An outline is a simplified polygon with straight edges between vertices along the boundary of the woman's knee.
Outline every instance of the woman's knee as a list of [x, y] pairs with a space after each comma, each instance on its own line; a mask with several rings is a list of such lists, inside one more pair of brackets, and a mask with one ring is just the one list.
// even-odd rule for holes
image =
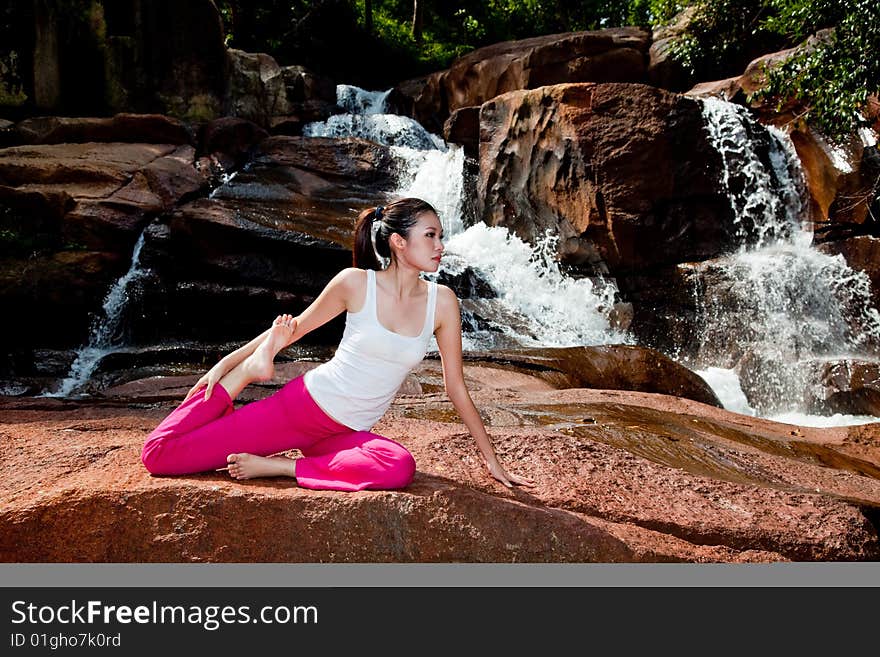
[[156, 475], [169, 474], [168, 459], [163, 458], [162, 439], [155, 437], [151, 434], [147, 439], [142, 449], [141, 456], [141, 461], [150, 474]]
[[387, 473], [387, 486], [390, 488], [402, 488], [408, 486], [413, 480], [416, 469], [416, 463], [414, 458], [410, 452], [400, 444], [390, 441], [384, 446], [391, 453], [389, 467]]
[[148, 443], [144, 445], [141, 454], [141, 461], [150, 474], [162, 474], [162, 467], [161, 460], [159, 457], [160, 450], [156, 449], [154, 445]]

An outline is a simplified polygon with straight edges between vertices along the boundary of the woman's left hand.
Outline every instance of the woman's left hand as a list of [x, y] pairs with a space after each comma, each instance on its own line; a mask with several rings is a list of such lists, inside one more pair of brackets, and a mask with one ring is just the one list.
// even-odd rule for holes
[[514, 484], [531, 487], [536, 485], [533, 480], [506, 472], [506, 471], [496, 459], [487, 463], [488, 470], [491, 475], [506, 486], [512, 488]]

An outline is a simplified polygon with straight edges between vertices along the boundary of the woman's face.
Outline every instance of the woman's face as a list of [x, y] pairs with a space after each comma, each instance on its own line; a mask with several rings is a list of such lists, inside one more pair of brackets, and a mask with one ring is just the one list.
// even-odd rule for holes
[[442, 240], [444, 236], [442, 226], [438, 216], [433, 212], [427, 211], [417, 215], [417, 223], [409, 229], [404, 247], [397, 254], [399, 258], [403, 258], [412, 266], [422, 271], [436, 272], [439, 268], [441, 256], [444, 250]]

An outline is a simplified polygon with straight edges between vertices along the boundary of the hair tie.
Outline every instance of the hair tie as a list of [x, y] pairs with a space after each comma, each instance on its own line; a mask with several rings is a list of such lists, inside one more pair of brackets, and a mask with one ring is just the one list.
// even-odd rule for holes
[[384, 206], [377, 206], [375, 210], [374, 217], [374, 219], [381, 221], [382, 219], [382, 214], [384, 210]]
[[370, 237], [375, 256], [380, 265], [383, 269], [387, 267], [387, 259], [379, 254], [377, 246], [377, 236], [382, 226], [381, 217], [378, 212], [378, 207], [373, 219], [379, 219], [379, 221], [372, 221], [370, 228]]

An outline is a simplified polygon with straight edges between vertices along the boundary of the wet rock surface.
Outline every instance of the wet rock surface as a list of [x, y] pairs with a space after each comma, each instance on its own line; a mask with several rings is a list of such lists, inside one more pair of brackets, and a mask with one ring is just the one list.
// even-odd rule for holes
[[[480, 111], [480, 177], [478, 185], [479, 213], [486, 224], [506, 227], [531, 244], [546, 230], [559, 235], [559, 254], [564, 263], [588, 273], [620, 275], [671, 264], [714, 257], [733, 247], [735, 230], [729, 201], [714, 185], [720, 163], [718, 154], [708, 142], [698, 101], [641, 84], [584, 84], [551, 85], [534, 90], [510, 92], [483, 104]], [[687, 160], [676, 156], [687, 151]]]
[[[0, 491], [0, 557], [3, 561], [434, 562], [464, 561], [583, 562], [696, 562], [845, 561], [876, 560], [880, 554], [876, 525], [880, 503], [880, 444], [875, 425], [818, 430], [742, 416], [690, 400], [649, 393], [576, 388], [558, 389], [533, 373], [499, 368], [494, 363], [469, 361], [464, 368], [467, 384], [507, 469], [534, 477], [537, 487], [510, 490], [487, 476], [472, 439], [443, 392], [440, 361], [428, 359], [416, 370], [375, 430], [407, 445], [419, 465], [414, 483], [405, 490], [350, 493], [304, 490], [281, 478], [235, 481], [222, 472], [167, 478], [151, 477], [138, 461], [144, 437], [182, 398], [198, 374], [136, 380], [89, 401], [0, 397], [0, 452], [8, 470]], [[247, 389], [238, 406], [265, 397], [316, 362], [280, 361], [274, 381]]]

